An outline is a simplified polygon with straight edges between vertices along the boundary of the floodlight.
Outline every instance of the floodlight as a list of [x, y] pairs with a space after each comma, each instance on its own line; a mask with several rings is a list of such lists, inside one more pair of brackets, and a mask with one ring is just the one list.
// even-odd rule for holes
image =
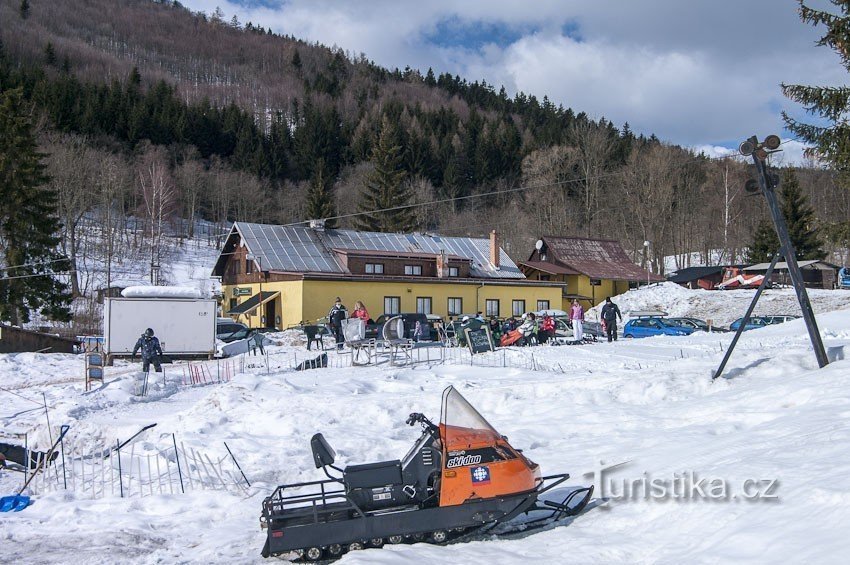
[[744, 187], [746, 192], [750, 194], [755, 194], [759, 192], [760, 188], [757, 180], [751, 178], [746, 181]]
[[764, 147], [770, 150], [776, 150], [780, 146], [781, 142], [779, 136], [775, 135], [768, 135], [765, 139], [763, 143]]
[[756, 145], [750, 140], [746, 140], [740, 144], [739, 148], [739, 152], [744, 156], [750, 156], [756, 148]]

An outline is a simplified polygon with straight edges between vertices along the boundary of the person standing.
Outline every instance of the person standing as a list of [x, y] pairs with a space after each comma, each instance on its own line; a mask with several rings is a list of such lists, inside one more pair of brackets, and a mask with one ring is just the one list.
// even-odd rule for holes
[[584, 311], [577, 299], [574, 299], [570, 310], [570, 317], [573, 327], [574, 338], [576, 342], [581, 342], [583, 338], [583, 331]]
[[617, 340], [617, 318], [622, 322], [622, 317], [619, 309], [617, 305], [613, 303], [610, 297], [607, 297], [604, 305], [601, 311], [601, 315], [605, 325], [607, 338], [608, 342], [615, 341]]
[[148, 327], [137, 341], [130, 358], [134, 359], [137, 352], [141, 349], [142, 367], [143, 372], [148, 373], [152, 363], [156, 372], [162, 372], [160, 358], [163, 353], [158, 338], [154, 336], [154, 330]]
[[541, 324], [540, 340], [539, 338], [540, 343], [547, 343], [555, 337], [555, 327], [556, 327], [554, 318], [547, 313], [543, 317], [542, 326]]
[[345, 306], [343, 305], [340, 297], [336, 297], [334, 306], [331, 309], [328, 314], [328, 321], [332, 332], [335, 338], [337, 351], [342, 351], [344, 339], [342, 328], [342, 321], [348, 318], [348, 312]]
[[352, 317], [360, 319], [368, 323], [369, 319], [369, 314], [362, 301], [355, 301], [354, 309], [352, 313]]

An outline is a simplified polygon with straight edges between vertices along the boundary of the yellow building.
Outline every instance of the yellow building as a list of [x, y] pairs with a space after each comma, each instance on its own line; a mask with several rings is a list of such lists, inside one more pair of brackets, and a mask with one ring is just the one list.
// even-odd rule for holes
[[351, 311], [355, 301], [362, 301], [374, 320], [380, 315], [413, 312], [438, 315], [444, 318], [478, 313], [503, 318], [535, 310], [557, 308], [561, 304], [564, 284], [558, 281], [529, 280], [500, 247], [495, 231], [488, 239], [444, 237], [436, 235], [379, 233], [326, 229], [318, 222], [310, 227], [265, 225], [239, 222], [232, 227], [212, 274], [222, 278], [223, 312], [245, 322], [251, 327], [271, 327], [282, 329], [307, 321], [314, 323], [327, 315], [337, 296]]
[[568, 311], [573, 299], [578, 299], [585, 308], [597, 305], [609, 297], [620, 294], [637, 285], [665, 281], [664, 277], [650, 273], [632, 262], [619, 243], [615, 240], [546, 236], [538, 240], [534, 250], [528, 260], [518, 264], [528, 279], [549, 282], [559, 282], [565, 285], [561, 309]]

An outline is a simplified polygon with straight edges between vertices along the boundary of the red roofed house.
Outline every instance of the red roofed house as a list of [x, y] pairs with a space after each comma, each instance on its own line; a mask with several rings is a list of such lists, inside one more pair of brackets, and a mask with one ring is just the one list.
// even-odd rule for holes
[[585, 307], [599, 305], [606, 297], [618, 295], [641, 283], [665, 281], [664, 277], [653, 274], [635, 264], [616, 240], [546, 236], [537, 241], [536, 247], [527, 261], [517, 263], [528, 280], [566, 282], [561, 309], [568, 310], [572, 300], [577, 297]]

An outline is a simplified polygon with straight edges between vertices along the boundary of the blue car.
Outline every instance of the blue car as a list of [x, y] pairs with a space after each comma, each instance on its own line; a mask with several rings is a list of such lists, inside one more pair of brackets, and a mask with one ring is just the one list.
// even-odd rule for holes
[[[758, 316], [750, 317], [747, 323], [744, 327], [744, 331], [761, 328], [769, 325], [769, 321], [764, 317]], [[737, 331], [743, 322], [743, 318], [740, 318], [735, 321], [729, 326], [730, 331]]]
[[656, 317], [644, 317], [630, 320], [626, 323], [623, 330], [623, 337], [628, 338], [642, 338], [660, 335], [679, 336], [691, 335], [696, 329], [692, 327], [683, 326], [675, 323], [664, 318]]

